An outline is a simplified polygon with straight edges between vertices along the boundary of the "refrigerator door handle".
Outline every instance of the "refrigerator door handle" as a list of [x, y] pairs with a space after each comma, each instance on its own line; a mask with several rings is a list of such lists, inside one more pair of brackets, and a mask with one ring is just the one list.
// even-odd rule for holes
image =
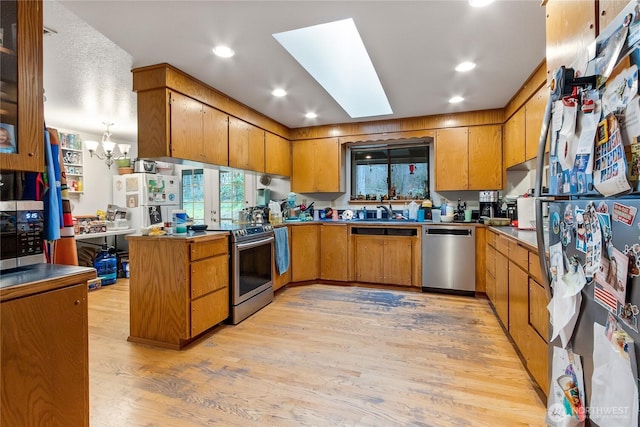
[[547, 297], [547, 301], [550, 301], [552, 297], [551, 282], [547, 260], [544, 238], [543, 212], [543, 203], [553, 202], [554, 200], [550, 198], [538, 198], [535, 199], [536, 227], [536, 233], [538, 249], [538, 255], [541, 271], [541, 278], [544, 283], [542, 283]]
[[534, 196], [539, 198], [542, 194], [542, 178], [544, 173], [545, 152], [546, 144], [548, 137], [548, 132], [552, 114], [552, 108], [553, 102], [557, 99], [557, 95], [552, 92], [548, 98], [546, 106], [541, 128], [538, 145], [538, 150], [536, 164], [536, 176], [534, 190]]

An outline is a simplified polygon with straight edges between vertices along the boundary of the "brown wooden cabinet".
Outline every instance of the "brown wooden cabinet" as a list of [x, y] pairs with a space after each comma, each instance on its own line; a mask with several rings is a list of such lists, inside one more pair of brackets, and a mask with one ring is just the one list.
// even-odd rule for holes
[[[0, 369], [2, 380], [0, 387], [1, 402], [0, 411], [0, 426], [28, 426], [41, 425], [64, 426], [89, 426], [89, 385], [87, 279], [95, 277], [95, 269], [82, 280], [73, 279], [68, 285], [59, 283], [66, 278], [48, 277], [45, 281], [58, 282], [58, 288], [43, 292], [42, 285], [34, 285], [38, 290], [28, 295], [4, 301], [0, 304], [0, 328], [1, 332], [0, 351]], [[27, 272], [22, 273], [28, 278], [31, 273]]]
[[[291, 256], [289, 258], [290, 262], [289, 267], [285, 273], [279, 275], [275, 262], [275, 255], [274, 257], [272, 269], [274, 275], [273, 282], [273, 287], [275, 291], [283, 287], [288, 284], [291, 280], [291, 273], [292, 269], [291, 264]], [[289, 254], [291, 255], [291, 233], [291, 227], [287, 227], [287, 234], [289, 250]]]
[[171, 145], [171, 156], [175, 158], [196, 161], [224, 166], [228, 165], [228, 115], [177, 92], [171, 92], [170, 97]]
[[341, 281], [348, 282], [349, 249], [348, 238], [348, 224], [320, 224], [320, 278], [326, 280]]
[[495, 290], [495, 298], [494, 307], [503, 325], [508, 329], [509, 321], [509, 311], [508, 307], [509, 299], [509, 263], [507, 255], [497, 251], [496, 254]]
[[292, 142], [292, 164], [291, 191], [299, 193], [328, 192], [343, 192], [342, 186], [341, 167], [341, 147], [338, 138], [325, 138], [323, 139], [301, 140]]
[[[44, 170], [44, 153], [43, 70], [43, 5], [41, 0], [32, 1], [2, 1], [1, 25], [4, 29], [4, 42], [0, 50], [0, 80], [2, 84], [2, 90], [0, 94], [0, 122], [13, 126], [13, 149], [6, 153], [0, 153], [0, 170], [14, 170], [39, 172]], [[10, 29], [15, 28], [15, 33]]]
[[361, 282], [381, 283], [397, 285], [412, 286], [414, 273], [414, 246], [415, 237], [358, 235], [352, 237], [355, 239], [354, 250], [355, 280]]
[[176, 349], [180, 349], [198, 335], [226, 319], [229, 314], [229, 257], [228, 236], [224, 234], [211, 234], [194, 238], [134, 236], [128, 236], [130, 267], [130, 332], [129, 341], [138, 342]]
[[[538, 147], [541, 129], [544, 118], [545, 111], [550, 92], [548, 86], [544, 85], [526, 102], [525, 107], [525, 160], [533, 159], [537, 157]], [[549, 152], [549, 140], [547, 137], [547, 142], [545, 152]]]
[[265, 171], [265, 132], [261, 129], [235, 117], [229, 117], [229, 166], [235, 168], [253, 171], [261, 173]]
[[504, 165], [505, 169], [524, 162], [525, 160], [525, 108], [520, 108], [514, 115], [510, 117], [504, 125], [504, 134], [503, 151]]
[[502, 188], [502, 125], [486, 125], [481, 126], [445, 129], [437, 130], [435, 148], [435, 181], [436, 191], [465, 190], [477, 190], [498, 189]]
[[491, 231], [487, 231], [486, 254], [486, 292], [489, 299], [494, 306], [496, 302], [496, 264], [495, 233]]
[[315, 280], [319, 277], [320, 269], [320, 253], [319, 224], [306, 224], [304, 225], [295, 225], [291, 227], [291, 263], [292, 275], [291, 280], [295, 282]]
[[279, 136], [265, 131], [265, 173], [283, 177], [291, 177], [291, 145], [288, 140]]
[[515, 263], [510, 260], [509, 267], [508, 288], [509, 286], [508, 301], [509, 320], [508, 327], [509, 333], [520, 350], [525, 355], [527, 354], [526, 347], [528, 336], [528, 298], [529, 288], [527, 272]]

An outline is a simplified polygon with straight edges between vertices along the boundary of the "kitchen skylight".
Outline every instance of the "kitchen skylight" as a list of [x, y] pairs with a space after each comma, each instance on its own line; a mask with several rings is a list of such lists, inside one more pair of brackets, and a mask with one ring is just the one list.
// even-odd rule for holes
[[349, 19], [342, 20], [274, 34], [272, 35], [336, 101], [352, 118], [357, 118], [392, 114], [392, 110], [377, 74], [353, 20]]

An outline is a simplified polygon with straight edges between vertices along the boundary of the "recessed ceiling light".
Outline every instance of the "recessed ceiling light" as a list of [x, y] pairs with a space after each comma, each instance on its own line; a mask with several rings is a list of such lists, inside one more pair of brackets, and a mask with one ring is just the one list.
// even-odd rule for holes
[[275, 39], [301, 64], [352, 118], [367, 117], [392, 114], [392, 110], [377, 74], [353, 20], [351, 18], [342, 20], [274, 34]]
[[227, 58], [234, 56], [235, 52], [230, 48], [226, 46], [220, 45], [219, 45], [213, 48], [213, 50], [214, 54], [220, 57]]
[[464, 99], [463, 97], [459, 96], [455, 96], [451, 98], [450, 98], [449, 102], [452, 103], [458, 103], [463, 101]]
[[287, 93], [284, 89], [280, 88], [279, 88], [272, 90], [272, 95], [278, 97], [282, 97], [287, 95]]
[[455, 68], [456, 71], [460, 72], [464, 72], [469, 71], [475, 68], [476, 64], [472, 62], [467, 61], [459, 64]]
[[305, 114], [305, 117], [311, 119], [316, 118], [317, 116], [317, 114], [313, 112], [309, 112]]
[[469, 5], [473, 7], [484, 7], [494, 2], [494, 0], [469, 0]]

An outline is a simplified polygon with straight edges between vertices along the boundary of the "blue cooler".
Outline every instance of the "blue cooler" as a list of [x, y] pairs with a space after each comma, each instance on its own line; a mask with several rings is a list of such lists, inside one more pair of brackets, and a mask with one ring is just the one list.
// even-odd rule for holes
[[97, 276], [101, 278], [103, 286], [116, 283], [117, 279], [117, 259], [114, 248], [109, 248], [104, 244], [100, 253], [97, 255], [93, 265], [97, 272]]

